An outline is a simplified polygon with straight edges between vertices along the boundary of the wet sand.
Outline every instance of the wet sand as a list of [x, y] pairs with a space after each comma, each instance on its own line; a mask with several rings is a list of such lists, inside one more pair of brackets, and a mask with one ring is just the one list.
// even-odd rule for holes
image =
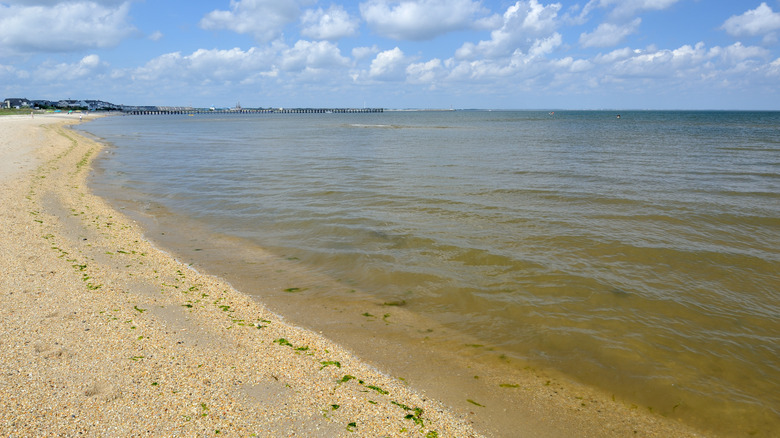
[[[0, 116], [0, 227], [5, 233], [0, 245], [0, 310], [0, 396], [5, 406], [0, 412], [0, 436], [86, 435], [91, 436], [461, 436], [702, 436], [681, 424], [614, 400], [596, 390], [557, 380], [533, 371], [510, 387], [500, 422], [492, 425], [491, 416], [478, 412], [483, 406], [448, 407], [405, 382], [387, 375], [321, 335], [291, 325], [256, 301], [216, 276], [205, 275], [148, 242], [140, 226], [88, 191], [85, 179], [101, 145], [64, 128], [79, 121], [76, 115]], [[459, 359], [454, 356], [436, 364], [441, 367]]]

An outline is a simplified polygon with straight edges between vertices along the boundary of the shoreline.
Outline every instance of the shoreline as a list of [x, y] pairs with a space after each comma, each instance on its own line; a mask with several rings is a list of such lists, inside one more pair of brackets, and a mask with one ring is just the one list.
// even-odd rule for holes
[[[29, 162], [11, 178], [3, 176], [0, 198], [7, 207], [0, 217], [0, 222], [11, 238], [0, 247], [2, 305], [6, 323], [1, 330], [5, 383], [0, 390], [9, 407], [0, 416], [0, 429], [9, 434], [76, 433], [213, 434], [275, 436], [294, 433], [312, 436], [478, 436], [468, 412], [450, 409], [376, 369], [347, 350], [316, 333], [293, 326], [220, 278], [200, 273], [147, 241], [145, 230], [87, 190], [86, 179], [91, 163], [103, 146], [63, 127], [78, 120], [48, 123], [44, 129], [37, 118], [26, 122], [27, 155], [37, 141], [41, 164], [34, 172]], [[702, 436], [678, 422], [630, 408], [594, 390], [582, 395], [573, 396], [569, 386], [530, 386], [531, 379], [515, 392], [513, 414], [516, 430], [502, 432], [515, 436]]]

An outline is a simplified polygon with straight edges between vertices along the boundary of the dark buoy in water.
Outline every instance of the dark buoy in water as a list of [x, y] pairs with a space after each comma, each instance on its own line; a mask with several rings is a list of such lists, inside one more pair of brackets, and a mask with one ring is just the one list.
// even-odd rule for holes
[[615, 117], [618, 119], [622, 118], [621, 117], [621, 115], [619, 114]]

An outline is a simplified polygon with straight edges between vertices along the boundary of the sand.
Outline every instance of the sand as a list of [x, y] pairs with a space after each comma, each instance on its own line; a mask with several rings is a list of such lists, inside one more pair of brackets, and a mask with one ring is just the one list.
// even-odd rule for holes
[[[102, 146], [67, 129], [65, 125], [79, 122], [78, 115], [0, 116], [0, 272], [0, 401], [0, 436], [295, 436], [318, 437], [359, 436], [470, 437], [495, 435], [508, 436], [702, 436], [683, 425], [601, 398], [563, 397], [568, 391], [557, 387], [524, 388], [518, 404], [503, 409], [518, 410], [516, 425], [476, 430], [470, 412], [450, 408], [377, 369], [321, 335], [294, 326], [216, 276], [202, 274], [146, 241], [141, 227], [89, 192], [86, 183], [91, 161]], [[600, 409], [582, 409], [587, 403]]]

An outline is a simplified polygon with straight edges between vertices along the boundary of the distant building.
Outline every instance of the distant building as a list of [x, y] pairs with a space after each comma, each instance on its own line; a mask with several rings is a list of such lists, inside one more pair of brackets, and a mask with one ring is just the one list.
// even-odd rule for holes
[[121, 110], [121, 106], [113, 104], [108, 102], [97, 100], [87, 100], [83, 102], [87, 103], [87, 109], [91, 111], [104, 111], [117, 110]]
[[31, 107], [38, 109], [55, 108], [57, 102], [55, 102], [47, 100], [34, 100], [30, 101]]
[[56, 107], [64, 109], [85, 109], [89, 106], [85, 101], [81, 100], [74, 100], [69, 99], [65, 100], [61, 100], [57, 102]]
[[18, 109], [24, 108], [28, 108], [32, 105], [29, 100], [25, 98], [6, 98], [3, 103], [3, 107], [9, 109], [13, 108]]

